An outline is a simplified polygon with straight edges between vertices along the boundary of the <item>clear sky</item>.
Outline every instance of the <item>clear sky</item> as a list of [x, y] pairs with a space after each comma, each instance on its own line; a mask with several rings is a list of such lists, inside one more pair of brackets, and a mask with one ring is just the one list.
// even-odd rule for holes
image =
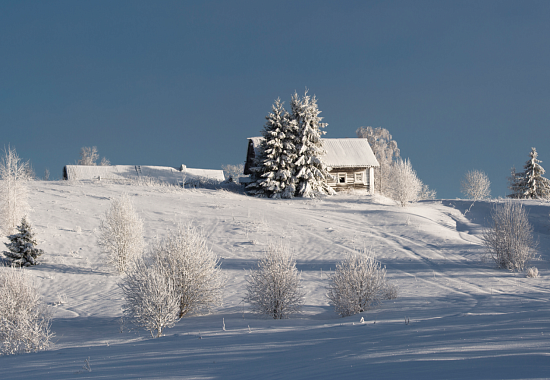
[[409, 157], [420, 178], [444, 198], [460, 197], [460, 181], [467, 170], [480, 169], [490, 175], [493, 196], [504, 196], [511, 166], [522, 167], [533, 145], [550, 174], [550, 1], [135, 1], [0, 1], [0, 145], [12, 144], [23, 159], [30, 159], [39, 176], [48, 167], [54, 178], [60, 178], [63, 165], [75, 163], [83, 146], [94, 146], [114, 164], [153, 165], [213, 168], [245, 161], [247, 137], [259, 135], [273, 101], [279, 96], [288, 105], [292, 92], [303, 94], [306, 87], [317, 96], [319, 107], [328, 125], [326, 137], [355, 137], [355, 130], [363, 125], [388, 128], [401, 149], [402, 157]]

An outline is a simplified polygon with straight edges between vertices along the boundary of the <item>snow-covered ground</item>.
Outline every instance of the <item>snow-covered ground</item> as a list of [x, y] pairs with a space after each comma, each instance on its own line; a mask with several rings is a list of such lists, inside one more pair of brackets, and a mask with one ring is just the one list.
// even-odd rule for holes
[[[539, 269], [540, 279], [525, 278], [525, 274], [494, 269], [493, 263], [482, 260], [481, 231], [488, 223], [492, 202], [478, 202], [465, 214], [472, 202], [457, 200], [425, 201], [403, 209], [382, 197], [353, 193], [312, 200], [276, 200], [257, 199], [225, 191], [154, 188], [100, 183], [35, 181], [30, 184], [31, 220], [44, 253], [41, 265], [29, 269], [45, 299], [56, 311], [51, 329], [56, 333], [55, 346], [46, 352], [0, 357], [0, 379], [146, 378], [247, 379], [447, 378], [451, 379], [478, 378], [550, 378], [550, 216], [550, 203], [524, 201], [539, 244], [540, 258], [530, 263]], [[221, 265], [228, 278], [223, 305], [210, 315], [185, 318], [158, 339], [152, 339], [147, 331], [128, 331], [120, 322], [122, 303], [117, 274], [106, 264], [106, 257], [95, 244], [99, 221], [112, 199], [127, 191], [144, 221], [147, 242], [165, 235], [179, 223], [191, 222], [203, 228], [214, 251], [222, 258]], [[253, 268], [267, 243], [282, 240], [294, 251], [307, 295], [303, 314], [287, 320], [271, 320], [251, 315], [243, 303], [246, 270]], [[325, 297], [328, 274], [350, 249], [372, 248], [387, 270], [389, 280], [398, 284], [401, 292], [397, 300], [385, 301], [379, 308], [343, 319], [336, 315]], [[82, 368], [89, 357], [91, 372]], [[226, 330], [221, 329], [224, 317]]]

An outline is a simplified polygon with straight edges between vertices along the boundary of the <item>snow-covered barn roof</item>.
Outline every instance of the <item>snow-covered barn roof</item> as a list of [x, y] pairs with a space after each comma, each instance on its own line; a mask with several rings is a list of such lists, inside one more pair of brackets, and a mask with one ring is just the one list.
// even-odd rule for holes
[[[367, 139], [361, 138], [321, 138], [327, 154], [321, 158], [329, 167], [361, 167], [380, 166], [369, 144]], [[247, 139], [252, 141], [256, 155], [263, 137], [252, 137]]]
[[66, 165], [65, 169], [67, 175], [67, 179], [78, 180], [99, 179], [122, 179], [137, 178], [141, 176], [155, 178], [162, 181], [169, 182], [181, 181], [183, 173], [188, 177], [203, 177], [223, 181], [224, 177], [223, 170], [203, 169], [194, 169], [183, 166], [181, 171], [171, 167], [122, 165], [102, 166]]
[[361, 138], [323, 138], [322, 141], [327, 154], [321, 158], [327, 166], [334, 167], [357, 167], [380, 166], [369, 144], [367, 139]]

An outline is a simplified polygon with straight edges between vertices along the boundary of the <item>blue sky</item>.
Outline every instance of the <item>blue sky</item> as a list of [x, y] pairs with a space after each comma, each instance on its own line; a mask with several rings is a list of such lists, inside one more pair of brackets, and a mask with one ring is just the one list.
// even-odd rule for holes
[[97, 146], [101, 156], [106, 156], [112, 163], [213, 168], [245, 161], [246, 137], [258, 135], [275, 98], [280, 97], [287, 105], [293, 92], [303, 93], [306, 87], [317, 97], [324, 121], [329, 124], [326, 137], [353, 137], [360, 126], [384, 127], [390, 131], [401, 149], [402, 157], [409, 157], [420, 178], [444, 198], [460, 197], [460, 181], [467, 170], [480, 169], [490, 175], [493, 196], [504, 196], [511, 166], [522, 167], [532, 146], [536, 147], [545, 167], [550, 168], [550, 1], [118, 1], [0, 1], [0, 145], [12, 144], [23, 159], [30, 159], [39, 176], [47, 167], [55, 178], [60, 176], [63, 165], [76, 162], [81, 146]]

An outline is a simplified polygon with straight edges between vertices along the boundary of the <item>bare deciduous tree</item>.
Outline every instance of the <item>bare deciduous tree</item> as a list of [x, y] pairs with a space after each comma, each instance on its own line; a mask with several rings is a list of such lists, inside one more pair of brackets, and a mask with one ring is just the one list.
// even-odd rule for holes
[[98, 241], [99, 245], [108, 256], [109, 262], [116, 267], [119, 272], [124, 272], [129, 261], [138, 256], [142, 253], [144, 247], [143, 236], [143, 222], [136, 212], [130, 199], [127, 194], [122, 194], [120, 198], [112, 200], [109, 210], [105, 214], [104, 218], [100, 222]]
[[336, 312], [343, 317], [353, 315], [367, 310], [379, 304], [381, 300], [397, 298], [397, 287], [386, 282], [386, 269], [377, 261], [372, 253], [365, 251], [353, 253], [347, 258], [336, 266], [336, 270], [330, 279], [327, 296], [335, 308]]
[[410, 202], [415, 202], [419, 199], [422, 188], [422, 183], [418, 178], [409, 160], [399, 160], [393, 163], [391, 167], [391, 183], [389, 187], [388, 195], [394, 200], [404, 207]]
[[526, 263], [534, 257], [537, 245], [533, 237], [533, 228], [529, 222], [524, 208], [521, 203], [514, 201], [508, 201], [503, 204], [495, 206], [492, 212], [492, 216], [493, 226], [484, 230], [482, 240], [485, 247], [490, 258], [494, 260], [498, 267], [514, 271], [520, 271], [524, 269]]
[[489, 198], [490, 196], [490, 182], [488, 176], [484, 172], [477, 170], [471, 170], [466, 173], [464, 178], [461, 183], [461, 192], [468, 197], [476, 201]]
[[1, 226], [5, 234], [9, 235], [15, 232], [16, 227], [23, 217], [27, 214], [29, 207], [27, 200], [28, 194], [27, 183], [30, 179], [28, 170], [29, 164], [21, 160], [14, 149], [9, 146], [4, 149], [4, 153], [0, 160], [0, 210]]
[[258, 314], [268, 315], [275, 319], [282, 319], [287, 318], [292, 314], [299, 312], [304, 301], [304, 294], [300, 289], [300, 275], [296, 267], [296, 264], [287, 248], [281, 245], [270, 245], [266, 251], [264, 256], [258, 262], [258, 269], [251, 271], [247, 279], [247, 295], [244, 300], [252, 305], [252, 311]]
[[238, 183], [239, 181], [239, 176], [243, 175], [244, 169], [244, 164], [233, 165], [227, 164], [229, 165], [222, 165], [222, 169], [226, 180], [230, 180], [230, 179], [234, 182]]
[[54, 335], [50, 330], [51, 322], [51, 313], [47, 306], [43, 303], [26, 270], [9, 267], [0, 267], [0, 353], [5, 355], [37, 351], [46, 349], [51, 345], [51, 340]]

